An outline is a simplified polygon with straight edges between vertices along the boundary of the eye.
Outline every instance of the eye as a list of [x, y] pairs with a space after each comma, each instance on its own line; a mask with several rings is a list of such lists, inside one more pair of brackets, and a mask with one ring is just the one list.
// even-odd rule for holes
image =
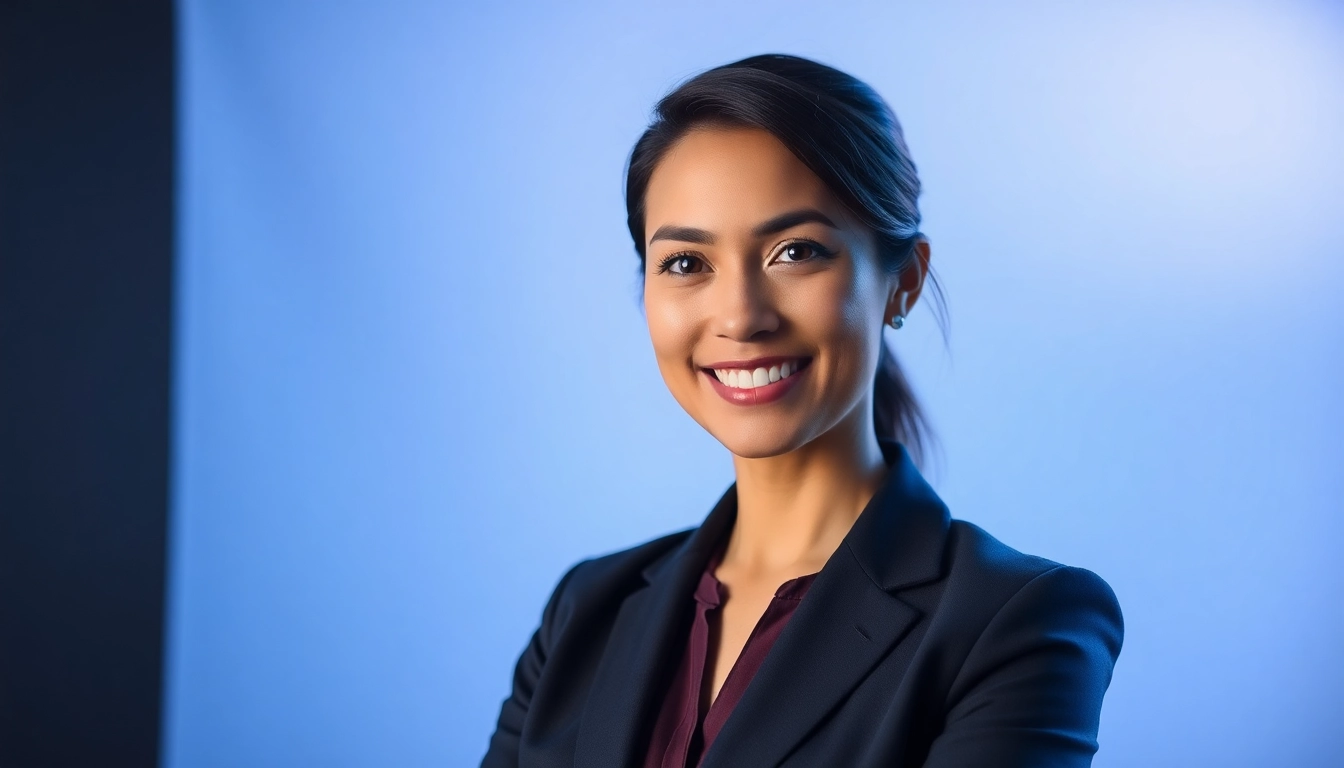
[[820, 259], [829, 258], [835, 253], [813, 241], [805, 240], [798, 240], [786, 244], [779, 250], [780, 258], [784, 263], [798, 263]]
[[657, 266], [657, 274], [668, 272], [675, 274], [692, 274], [703, 271], [704, 263], [699, 257], [693, 254], [684, 252], [670, 255], [661, 260]]

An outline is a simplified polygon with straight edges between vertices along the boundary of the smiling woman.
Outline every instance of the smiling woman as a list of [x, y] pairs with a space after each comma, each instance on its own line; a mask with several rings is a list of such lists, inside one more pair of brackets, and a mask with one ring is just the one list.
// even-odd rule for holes
[[[918, 296], [928, 262], [927, 242], [902, 243], [905, 264], [887, 267], [872, 231], [787, 147], [767, 130], [710, 123], [692, 128], [665, 152], [646, 184], [643, 217], [657, 227], [647, 244], [644, 301], [651, 336], [663, 378], [683, 408], [737, 457], [756, 458], [786, 454], [832, 432], [850, 448], [859, 448], [870, 469], [883, 469], [872, 413], [873, 385], [885, 319], [905, 312]], [[775, 402], [789, 392], [794, 396], [774, 409], [734, 407]], [[771, 382], [770, 368], [780, 365], [779, 380]]]
[[709, 70], [669, 93], [630, 157], [626, 190], [629, 228], [639, 255], [648, 328], [661, 375], [680, 406], [733, 455], [736, 479], [700, 526], [577, 564], [561, 578], [515, 671], [512, 694], [504, 701], [483, 766], [645, 766], [649, 768], [787, 766], [1078, 766], [1091, 764], [1101, 706], [1121, 644], [1123, 620], [1113, 592], [1095, 573], [1016, 552], [971, 523], [956, 520], [917, 470], [928, 428], [882, 330], [901, 327], [930, 276], [930, 244], [919, 231], [918, 179], [895, 116], [877, 93], [847, 74], [799, 57], [766, 54]]

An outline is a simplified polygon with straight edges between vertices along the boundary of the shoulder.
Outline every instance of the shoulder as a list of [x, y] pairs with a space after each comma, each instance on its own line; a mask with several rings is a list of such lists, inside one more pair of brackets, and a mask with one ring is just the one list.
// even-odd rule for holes
[[1053, 578], [1077, 580], [1094, 591], [1115, 597], [1108, 584], [1096, 574], [1086, 569], [1067, 565], [1042, 557], [1024, 553], [1002, 542], [975, 524], [961, 520], [952, 520], [949, 530], [946, 555], [948, 577], [978, 587], [998, 592], [1015, 592], [1033, 580], [1060, 570]]
[[944, 579], [924, 587], [923, 602], [932, 615], [924, 643], [935, 684], [929, 707], [941, 712], [943, 727], [930, 744], [925, 766], [983, 765], [987, 755], [1014, 755], [1013, 765], [1087, 765], [1096, 751], [1100, 712], [1121, 646], [1124, 625], [1115, 594], [1103, 579], [1091, 571], [1027, 554], [1009, 547], [973, 524], [954, 520], [946, 542]]
[[571, 588], [577, 592], [588, 592], [606, 585], [617, 586], [642, 578], [642, 571], [667, 556], [687, 539], [697, 529], [688, 528], [654, 538], [627, 548], [583, 560], [571, 568], [572, 582]]
[[1007, 545], [972, 523], [956, 520], [951, 523], [947, 544], [945, 577], [940, 602], [944, 610], [950, 608], [979, 624], [982, 631], [992, 634], [1018, 629], [1036, 634], [1065, 633], [1078, 639], [1085, 638], [1113, 660], [1118, 655], [1123, 634], [1123, 618], [1117, 597], [1108, 582], [1090, 570], [1023, 553]]
[[557, 583], [549, 599], [543, 619], [544, 624], [565, 623], [576, 612], [607, 604], [617, 604], [628, 594], [644, 584], [643, 571], [652, 565], [670, 556], [696, 529], [689, 528], [660, 536], [633, 546], [582, 560], [569, 567]]

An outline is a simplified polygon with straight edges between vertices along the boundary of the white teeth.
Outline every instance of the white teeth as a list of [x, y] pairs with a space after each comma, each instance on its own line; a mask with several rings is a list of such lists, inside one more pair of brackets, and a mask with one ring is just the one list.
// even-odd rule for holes
[[753, 370], [739, 369], [729, 369], [725, 370], [713, 369], [715, 376], [724, 384], [730, 387], [742, 389], [749, 389], [766, 385], [783, 379], [797, 372], [797, 363], [786, 362], [769, 368], [761, 367]]

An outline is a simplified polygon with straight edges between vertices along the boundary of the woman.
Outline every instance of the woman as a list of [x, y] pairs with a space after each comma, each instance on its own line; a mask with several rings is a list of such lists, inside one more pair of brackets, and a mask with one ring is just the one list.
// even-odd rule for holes
[[885, 325], [898, 330], [921, 294], [930, 259], [930, 245], [919, 231], [919, 181], [895, 117], [880, 96], [850, 75], [802, 58], [766, 54], [716, 68], [687, 81], [659, 103], [655, 119], [633, 149], [627, 176], [628, 224], [642, 265], [645, 312], [660, 373], [679, 404], [733, 454], [736, 479], [700, 526], [575, 565], [560, 580], [515, 671], [512, 695], [505, 701], [482, 766], [618, 766], [736, 768], [759, 766], [1086, 766], [1092, 761], [1101, 705], [1123, 637], [1121, 611], [1109, 586], [1093, 573], [1016, 552], [970, 523], [955, 521], [914, 465], [926, 442], [921, 412], [882, 336]]

